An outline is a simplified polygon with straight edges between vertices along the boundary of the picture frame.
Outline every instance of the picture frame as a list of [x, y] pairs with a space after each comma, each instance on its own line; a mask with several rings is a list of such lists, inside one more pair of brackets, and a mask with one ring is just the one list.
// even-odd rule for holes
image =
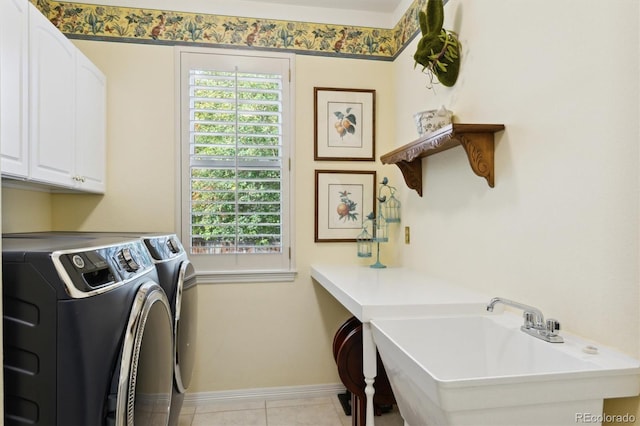
[[375, 212], [376, 171], [315, 170], [315, 242], [355, 242], [357, 236], [362, 230], [363, 222], [371, 212]]
[[375, 161], [375, 90], [365, 89], [314, 87], [314, 159], [318, 161]]

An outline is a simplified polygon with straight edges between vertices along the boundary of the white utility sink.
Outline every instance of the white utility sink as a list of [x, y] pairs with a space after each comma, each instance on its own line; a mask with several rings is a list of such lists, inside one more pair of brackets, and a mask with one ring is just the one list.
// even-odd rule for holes
[[573, 425], [585, 422], [586, 416], [601, 416], [604, 398], [636, 396], [640, 393], [640, 361], [611, 350], [563, 333], [565, 343], [549, 343], [531, 336], [521, 331], [522, 317], [506, 312], [502, 314], [371, 320], [373, 336], [392, 386], [402, 416], [409, 426], [442, 425]]

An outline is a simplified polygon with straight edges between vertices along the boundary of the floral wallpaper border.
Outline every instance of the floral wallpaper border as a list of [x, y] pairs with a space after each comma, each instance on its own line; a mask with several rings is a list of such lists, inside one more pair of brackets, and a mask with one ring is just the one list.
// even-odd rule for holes
[[49, 0], [31, 0], [46, 17], [61, 31], [70, 38], [150, 44], [207, 46], [213, 47], [287, 51], [292, 53], [392, 61], [397, 56], [419, 31], [417, 12], [425, 7], [426, 0], [414, 0], [394, 29], [387, 29], [241, 17], [107, 6]]

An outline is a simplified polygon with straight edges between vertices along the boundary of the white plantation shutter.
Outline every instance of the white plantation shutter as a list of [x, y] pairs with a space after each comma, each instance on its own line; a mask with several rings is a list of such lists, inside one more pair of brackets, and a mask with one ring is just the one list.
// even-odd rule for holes
[[281, 271], [291, 270], [290, 247], [290, 172], [289, 168], [290, 124], [290, 57], [250, 57], [245, 55], [180, 52], [181, 90], [182, 216], [183, 242], [189, 249], [192, 259], [198, 268], [212, 273], [236, 271], [250, 272]]
[[190, 96], [191, 216], [191, 240], [194, 252], [214, 254], [231, 253], [282, 252], [282, 199], [281, 195], [282, 143], [282, 75], [204, 70], [190, 70]]

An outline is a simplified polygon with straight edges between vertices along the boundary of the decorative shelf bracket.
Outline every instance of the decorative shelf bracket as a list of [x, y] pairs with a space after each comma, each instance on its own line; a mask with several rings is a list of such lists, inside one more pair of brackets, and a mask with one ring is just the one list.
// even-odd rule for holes
[[422, 158], [438, 153], [456, 146], [461, 145], [466, 152], [470, 166], [475, 174], [485, 178], [490, 187], [494, 187], [494, 163], [495, 133], [506, 128], [501, 124], [465, 124], [453, 123], [401, 147], [381, 156], [382, 164], [396, 164], [401, 171], [408, 187], [415, 190], [422, 197]]
[[489, 186], [494, 188], [494, 135], [486, 133], [476, 133], [474, 134], [462, 134], [458, 136], [460, 143], [463, 147], [467, 155], [471, 167], [475, 174], [486, 179]]
[[422, 196], [422, 161], [405, 161], [401, 160], [396, 163], [402, 173], [406, 183], [409, 188], [417, 191], [420, 196]]

